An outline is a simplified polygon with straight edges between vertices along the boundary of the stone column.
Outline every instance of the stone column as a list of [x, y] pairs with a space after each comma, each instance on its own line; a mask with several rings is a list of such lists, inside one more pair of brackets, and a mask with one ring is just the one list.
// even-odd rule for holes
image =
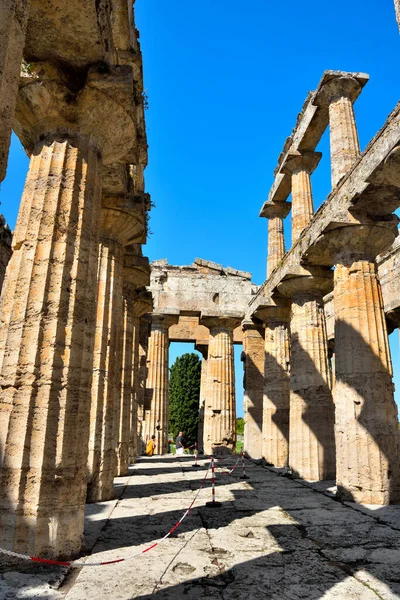
[[[134, 197], [127, 194], [123, 196], [105, 196], [102, 200], [98, 279], [96, 329], [94, 353], [88, 465], [89, 480], [87, 498], [89, 503], [108, 500], [114, 497], [113, 479], [118, 471], [118, 452], [120, 436], [121, 420], [127, 421], [127, 443], [129, 443], [129, 432], [131, 395], [129, 393], [128, 415], [125, 402], [121, 403], [121, 381], [123, 350], [132, 343], [132, 331], [131, 314], [124, 323], [123, 301], [124, 247], [134, 239], [137, 234], [139, 221], [144, 228], [144, 217], [136, 209]], [[126, 333], [131, 339], [124, 340], [124, 324], [128, 327]], [[125, 452], [124, 461], [128, 458]]]
[[335, 245], [340, 244], [335, 257], [334, 288], [336, 385], [335, 390], [336, 421], [337, 473], [338, 494], [340, 498], [362, 503], [383, 505], [400, 502], [399, 443], [398, 416], [394, 396], [391, 361], [381, 290], [374, 258], [391, 244], [385, 232], [385, 227], [364, 226], [346, 227], [336, 231]]
[[0, 4], [0, 184], [5, 176], [14, 114], [20, 78], [21, 66], [29, 8], [29, 0], [2, 0]]
[[297, 476], [310, 481], [316, 481], [335, 478], [335, 469], [334, 407], [331, 388], [331, 374], [329, 360], [325, 318], [323, 306], [323, 296], [332, 288], [332, 272], [321, 268], [301, 274], [296, 274], [279, 284], [278, 290], [292, 299], [291, 320], [290, 428], [289, 455], [289, 465]]
[[243, 339], [244, 383], [244, 449], [248, 455], [255, 459], [262, 459], [262, 442], [263, 408], [264, 373], [265, 355], [265, 348], [264, 333], [263, 329], [252, 321], [242, 321]]
[[256, 316], [264, 322], [265, 326], [264, 338], [265, 342], [265, 351], [263, 405], [262, 455], [268, 463], [278, 467], [284, 467], [288, 466], [289, 438], [290, 370], [290, 359], [289, 306], [281, 305], [261, 306], [256, 312]]
[[290, 210], [290, 203], [284, 202], [276, 202], [268, 201], [263, 208], [262, 216], [268, 218], [268, 244], [267, 267], [267, 279], [275, 268], [281, 261], [285, 253], [284, 235], [283, 226], [283, 220], [288, 214]]
[[200, 392], [199, 417], [198, 428], [198, 449], [203, 451], [204, 447], [204, 421], [205, 407], [207, 391], [207, 375], [208, 353], [208, 344], [196, 344], [196, 348], [202, 355], [201, 375]]
[[329, 108], [330, 142], [331, 166], [332, 188], [334, 188], [349, 171], [360, 154], [360, 149], [353, 108], [353, 103], [358, 96], [362, 86], [359, 80], [350, 76], [335, 76], [324, 84], [318, 94], [315, 103], [320, 106]]
[[[150, 324], [147, 315], [140, 320], [139, 331], [139, 343], [138, 354], [139, 358], [138, 363], [138, 377], [134, 377], [134, 384], [138, 415], [137, 425], [138, 445], [138, 454], [142, 454], [145, 449], [147, 430], [146, 425], [145, 394], [145, 390], [147, 375], [147, 355]], [[130, 455], [132, 461], [134, 457]]]
[[146, 394], [149, 399], [150, 403], [149, 437], [156, 435], [156, 448], [155, 453], [160, 455], [166, 453], [168, 449], [168, 368], [168, 357], [169, 341], [168, 330], [170, 326], [178, 321], [180, 311], [172, 310], [154, 313], [151, 316], [151, 331], [149, 340], [147, 360], [147, 367], [148, 371], [146, 383]]
[[285, 163], [282, 168], [284, 172], [288, 173], [291, 177], [292, 209], [292, 245], [295, 243], [311, 219], [314, 213], [313, 201], [310, 177], [320, 161], [322, 154], [318, 152], [304, 151], [289, 155]]
[[[128, 455], [131, 462], [135, 462], [138, 454], [140, 452], [138, 440], [138, 418], [139, 410], [137, 396], [137, 390], [138, 388], [137, 381], [139, 377], [139, 368], [140, 324], [141, 316], [152, 311], [152, 303], [151, 294], [143, 290], [137, 292], [133, 307], [133, 351], [132, 368], [133, 382], [130, 411]], [[121, 432], [122, 435], [122, 427]]]
[[83, 512], [86, 494], [86, 467], [90, 398], [91, 360], [93, 345], [98, 235], [102, 162], [97, 142], [85, 135], [63, 136], [59, 132], [36, 143], [31, 160], [13, 239], [13, 252], [4, 283], [1, 304], [0, 354], [0, 455], [1, 459], [0, 514], [0, 547], [33, 555], [66, 556], [80, 551], [83, 532]]
[[233, 343], [233, 329], [240, 323], [241, 317], [236, 315], [210, 316], [202, 314], [200, 322], [210, 329], [209, 347], [207, 373], [206, 399], [204, 417], [204, 453], [209, 454], [222, 454], [235, 452], [236, 443], [236, 417], [235, 382]]

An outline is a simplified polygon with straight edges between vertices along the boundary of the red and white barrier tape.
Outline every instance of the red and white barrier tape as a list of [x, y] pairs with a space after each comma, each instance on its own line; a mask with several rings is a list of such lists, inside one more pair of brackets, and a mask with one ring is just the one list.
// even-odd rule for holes
[[208, 466], [207, 471], [195, 496], [188, 508], [174, 526], [169, 531], [165, 536], [143, 550], [125, 558], [121, 558], [108, 561], [92, 561], [86, 562], [84, 558], [78, 559], [74, 561], [60, 561], [31, 556], [18, 553], [0, 548], [0, 553], [11, 557], [43, 564], [63, 566], [77, 568], [89, 566], [104, 566], [128, 561], [138, 557], [153, 549], [168, 538], [180, 525], [187, 515], [189, 515], [191, 510], [199, 495], [205, 483], [210, 469], [211, 462]]
[[217, 471], [217, 474], [220, 475], [227, 476], [232, 474], [232, 473], [236, 468], [238, 464], [240, 457], [238, 457], [235, 464], [234, 464], [233, 468], [228, 471], [228, 472]]

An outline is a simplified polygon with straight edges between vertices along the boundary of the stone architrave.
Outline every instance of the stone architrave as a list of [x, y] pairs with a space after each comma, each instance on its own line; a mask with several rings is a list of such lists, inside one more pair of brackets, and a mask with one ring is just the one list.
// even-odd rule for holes
[[329, 112], [331, 170], [332, 188], [336, 187], [340, 180], [348, 173], [360, 154], [360, 149], [353, 107], [353, 103], [360, 93], [361, 83], [351, 76], [334, 75], [330, 80], [323, 84], [314, 103], [319, 106], [328, 108]]
[[46, 65], [41, 70], [44, 79], [25, 77], [21, 84], [15, 112], [15, 126], [27, 149], [32, 155], [13, 241], [13, 251], [3, 288], [1, 303], [0, 353], [0, 454], [2, 458], [0, 502], [0, 547], [31, 555], [55, 557], [72, 555], [80, 551], [83, 537], [84, 507], [86, 495], [86, 474], [94, 329], [102, 165], [103, 161], [117, 161], [131, 148], [135, 138], [135, 126], [119, 102], [114, 102], [105, 82], [102, 92], [86, 86], [77, 97], [72, 97], [53, 69], [51, 77], [46, 79]]
[[319, 152], [308, 151], [300, 152], [298, 151], [294, 154], [289, 154], [284, 164], [281, 168], [282, 172], [287, 173], [291, 176], [292, 210], [292, 245], [296, 242], [314, 214], [314, 210], [310, 176], [317, 166], [322, 156]]
[[334, 294], [336, 383], [335, 388], [337, 473], [338, 494], [340, 498], [360, 503], [383, 505], [400, 502], [400, 487], [398, 413], [394, 398], [391, 359], [380, 283], [374, 258], [390, 245], [392, 233], [381, 227], [354, 225], [335, 230], [331, 241], [335, 249]]
[[288, 214], [290, 210], [291, 204], [287, 202], [279, 202], [267, 201], [263, 207], [263, 216], [268, 218], [268, 242], [267, 265], [267, 279], [278, 265], [282, 259], [285, 253], [285, 249], [283, 225], [283, 220]]
[[204, 421], [205, 407], [207, 391], [207, 372], [208, 350], [208, 344], [196, 344], [196, 348], [202, 355], [201, 373], [200, 392], [199, 410], [198, 433], [197, 439], [198, 441], [198, 449], [203, 451], [204, 447]]
[[222, 454], [235, 452], [236, 443], [236, 411], [235, 388], [234, 358], [233, 349], [233, 330], [241, 322], [241, 317], [235, 313], [218, 316], [202, 313], [200, 322], [210, 329], [207, 369], [207, 375], [206, 398], [204, 414], [204, 453], [209, 454]]
[[263, 409], [264, 375], [265, 355], [265, 345], [263, 328], [252, 321], [242, 321], [243, 339], [243, 348], [242, 359], [244, 363], [244, 449], [247, 454], [254, 459], [258, 459], [262, 458], [262, 443]]
[[19, 82], [29, 8], [29, 0], [2, 0], [0, 4], [0, 183], [4, 179], [6, 172], [9, 147]]
[[335, 473], [334, 407], [331, 386], [331, 376], [323, 301], [323, 296], [332, 289], [332, 271], [322, 268], [311, 268], [307, 270], [300, 268], [293, 271], [293, 276], [289, 276], [278, 285], [279, 292], [291, 298], [291, 349], [289, 445], [289, 466], [297, 476], [310, 481], [317, 481], [325, 479], [334, 479]]
[[[98, 278], [96, 329], [94, 348], [88, 467], [89, 478], [87, 496], [88, 503], [108, 500], [114, 497], [113, 479], [121, 466], [118, 462], [119, 455], [121, 419], [127, 422], [127, 440], [129, 444], [129, 414], [131, 406], [131, 395], [130, 393], [127, 412], [125, 403], [121, 403], [122, 381], [121, 376], [124, 362], [127, 358], [123, 356], [124, 344], [124, 324], [128, 326], [128, 334], [132, 334], [131, 323], [124, 321], [123, 307], [124, 247], [133, 242], [139, 232], [144, 226], [144, 215], [136, 209], [134, 197], [127, 194], [123, 196], [106, 196], [102, 199]], [[128, 458], [128, 452], [125, 452], [124, 461]], [[124, 466], [124, 474], [128, 468]]]
[[256, 312], [256, 317], [264, 322], [265, 328], [264, 334], [265, 350], [263, 403], [262, 456], [267, 462], [277, 467], [284, 467], [288, 466], [289, 444], [289, 416], [290, 394], [290, 334], [289, 330], [290, 310], [288, 305], [283, 302], [281, 304], [261, 305]]
[[156, 436], [155, 440], [156, 444], [155, 453], [159, 455], [166, 453], [168, 449], [168, 363], [169, 340], [168, 330], [171, 325], [178, 322], [179, 315], [179, 311], [175, 309], [164, 309], [166, 310], [151, 314], [151, 331], [148, 345], [147, 364], [146, 396], [149, 400], [150, 407], [148, 432], [148, 437]]

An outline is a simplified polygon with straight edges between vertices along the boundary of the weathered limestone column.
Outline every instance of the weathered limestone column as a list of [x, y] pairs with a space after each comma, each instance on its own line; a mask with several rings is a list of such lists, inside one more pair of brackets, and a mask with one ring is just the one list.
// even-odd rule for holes
[[119, 421], [119, 428], [117, 458], [117, 475], [128, 475], [130, 462], [135, 462], [137, 454], [137, 404], [135, 382], [138, 376], [139, 354], [139, 337], [140, 317], [152, 309], [151, 295], [143, 288], [150, 283], [150, 271], [148, 259], [138, 254], [136, 246], [130, 245], [125, 248], [124, 257], [124, 267], [123, 306], [124, 318], [123, 335], [122, 370]]
[[74, 97], [57, 76], [56, 68], [41, 64], [37, 72], [25, 77], [20, 86], [15, 113], [15, 127], [27, 150], [32, 156], [13, 241], [13, 253], [6, 276], [1, 300], [0, 347], [0, 454], [1, 458], [0, 515], [0, 546], [27, 554], [55, 557], [72, 555], [81, 549], [86, 488], [86, 474], [95, 314], [96, 285], [102, 163], [119, 161], [135, 141], [135, 129], [131, 116], [106, 93], [114, 90], [118, 77], [113, 77], [111, 89], [105, 79], [101, 92], [87, 85]]
[[285, 253], [284, 235], [283, 226], [283, 220], [288, 214], [290, 210], [290, 203], [284, 202], [276, 202], [268, 201], [264, 206], [262, 216], [268, 218], [268, 245], [267, 268], [267, 279], [282, 259]]
[[29, 8], [29, 0], [2, 0], [0, 4], [0, 183], [5, 178], [14, 113], [18, 91], [21, 67]]
[[290, 337], [289, 328], [290, 310], [288, 306], [282, 305], [261, 306], [256, 312], [256, 316], [265, 323], [264, 339], [265, 343], [265, 351], [263, 403], [262, 455], [267, 462], [277, 467], [286, 467], [288, 463], [289, 445], [289, 415], [290, 393]]
[[335, 395], [336, 417], [337, 477], [338, 493], [341, 498], [361, 503], [384, 504], [400, 502], [399, 439], [397, 407], [394, 401], [394, 391], [390, 353], [380, 284], [374, 259], [381, 252], [391, 245], [390, 233], [383, 227], [363, 226], [345, 227], [335, 231], [335, 247], [340, 239], [341, 249], [337, 249], [335, 260], [334, 285], [335, 339], [336, 352], [335, 357], [336, 378]]
[[148, 373], [146, 383], [146, 395], [150, 400], [150, 414], [149, 429], [148, 433], [149, 437], [156, 435], [156, 448], [155, 453], [159, 455], [167, 452], [168, 448], [168, 359], [169, 340], [168, 331], [170, 326], [178, 321], [179, 315], [179, 311], [175, 309], [167, 309], [164, 311], [159, 311], [151, 315], [151, 330], [148, 347], [147, 364]]
[[[88, 464], [88, 472], [89, 478], [87, 496], [87, 502], [96, 502], [108, 500], [114, 497], [113, 479], [118, 471], [118, 451], [120, 439], [121, 419], [127, 423], [126, 441], [129, 445], [131, 394], [129, 396], [128, 408], [123, 401], [121, 407], [121, 377], [123, 366], [123, 350], [132, 344], [132, 322], [124, 323], [123, 301], [124, 247], [135, 238], [139, 221], [145, 219], [136, 210], [134, 197], [127, 194], [123, 196], [107, 196], [102, 199], [98, 278], [96, 329], [94, 352]], [[124, 324], [128, 326], [129, 341], [124, 340]], [[124, 461], [128, 457], [126, 451]]]
[[320, 161], [322, 154], [318, 152], [306, 151], [290, 155], [282, 167], [282, 171], [288, 173], [291, 177], [292, 209], [292, 244], [294, 244], [310, 221], [314, 213], [313, 200], [310, 177]]
[[[147, 432], [148, 427], [146, 427], [145, 393], [147, 374], [147, 359], [148, 343], [150, 331], [150, 324], [148, 318], [148, 314], [140, 319], [139, 332], [139, 344], [138, 353], [139, 357], [138, 366], [138, 376], [134, 378], [135, 395], [136, 399], [138, 415], [137, 425], [138, 445], [138, 454], [142, 454], [144, 452], [145, 448]], [[134, 457], [130, 455], [130, 460], [133, 460]], [[147, 425], [150, 423], [148, 418]], [[147, 412], [149, 413], [149, 408]]]
[[321, 268], [310, 271], [301, 268], [292, 276], [278, 285], [279, 292], [292, 298], [291, 319], [290, 428], [289, 451], [289, 465], [297, 476], [310, 481], [316, 481], [335, 478], [335, 469], [334, 407], [331, 388], [331, 377], [323, 302], [322, 298], [332, 287], [332, 272]]
[[196, 344], [196, 348], [202, 355], [201, 375], [200, 390], [199, 418], [198, 425], [198, 449], [203, 451], [204, 447], [204, 424], [205, 406], [207, 394], [207, 374], [208, 352], [208, 344]]
[[235, 450], [236, 440], [236, 416], [235, 383], [233, 344], [233, 329], [241, 322], [241, 317], [235, 314], [218, 316], [209, 316], [203, 313], [200, 320], [201, 324], [209, 328], [210, 332], [207, 371], [206, 401], [204, 415], [204, 453], [209, 454], [222, 454], [231, 453]]
[[330, 138], [331, 168], [332, 188], [336, 187], [343, 176], [347, 174], [360, 154], [358, 135], [354, 115], [353, 104], [360, 92], [362, 86], [359, 80], [348, 75], [344, 76], [335, 75], [323, 85], [315, 101], [317, 105], [328, 108], [329, 112]]
[[262, 459], [262, 443], [263, 409], [264, 373], [265, 355], [265, 345], [263, 329], [252, 321], [242, 321], [243, 339], [244, 382], [244, 449], [248, 455], [255, 459]]
[[151, 294], [143, 290], [138, 291], [134, 300], [133, 311], [133, 354], [132, 367], [133, 383], [130, 411], [130, 428], [129, 435], [128, 454], [130, 462], [135, 462], [139, 452], [138, 435], [138, 414], [139, 410], [137, 398], [137, 390], [138, 388], [137, 381], [139, 377], [139, 365], [140, 325], [140, 320], [142, 316], [152, 310], [152, 303]]
[[95, 140], [79, 135], [62, 139], [58, 133], [37, 143], [32, 156], [13, 240], [13, 252], [4, 282], [1, 305], [0, 358], [0, 456], [2, 460], [0, 495], [0, 547], [30, 554], [54, 556], [76, 554], [81, 548], [83, 528], [83, 511], [86, 494], [86, 465], [90, 396], [91, 356], [93, 340], [98, 234], [98, 217], [100, 212], [101, 156]]

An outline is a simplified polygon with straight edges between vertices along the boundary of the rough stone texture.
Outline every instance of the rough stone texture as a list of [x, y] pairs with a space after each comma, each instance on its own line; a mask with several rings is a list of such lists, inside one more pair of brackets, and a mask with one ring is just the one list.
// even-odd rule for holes
[[158, 311], [151, 314], [151, 331], [148, 345], [147, 362], [147, 375], [145, 395], [146, 394], [145, 405], [149, 405], [150, 411], [148, 429], [145, 434], [150, 438], [155, 435], [156, 449], [155, 454], [163, 454], [167, 452], [168, 444], [168, 352], [169, 345], [168, 328], [177, 320], [178, 312], [168, 308], [165, 313]]
[[242, 358], [244, 365], [244, 449], [247, 454], [254, 459], [258, 459], [262, 457], [262, 435], [263, 413], [264, 372], [265, 354], [265, 350], [264, 333], [263, 329], [251, 322], [242, 322], [243, 334], [243, 349]]
[[[169, 338], [171, 342], [190, 342], [199, 343], [202, 345], [208, 345], [209, 332], [206, 326], [200, 324], [200, 315], [196, 316], [194, 315], [180, 314], [178, 322], [169, 328]], [[243, 338], [241, 326], [240, 325], [233, 330], [233, 340], [234, 344], [243, 344]]]
[[336, 385], [335, 389], [337, 464], [337, 481], [340, 495], [347, 499], [375, 504], [386, 504], [400, 501], [399, 454], [399, 438], [397, 408], [394, 402], [391, 361], [380, 287], [375, 264], [369, 260], [361, 260], [360, 256], [342, 258], [335, 270], [335, 337], [337, 350], [336, 357]]
[[255, 315], [265, 323], [264, 337], [265, 341], [265, 352], [262, 431], [262, 455], [268, 463], [278, 467], [286, 467], [288, 463], [289, 449], [289, 417], [290, 395], [290, 348], [289, 311], [287, 306], [261, 306]]
[[36, 146], [30, 165], [13, 240], [13, 252], [6, 275], [1, 301], [0, 358], [1, 369], [0, 428], [0, 455], [2, 459], [0, 505], [0, 546], [37, 555], [69, 555], [80, 551], [83, 528], [83, 510], [86, 493], [86, 470], [92, 349], [94, 328], [98, 222], [100, 210], [101, 164], [97, 147], [84, 136], [70, 141], [60, 141], [48, 138]]
[[213, 454], [217, 455], [234, 452], [236, 444], [236, 410], [233, 342], [233, 330], [240, 321], [240, 316], [232, 314], [228, 315], [214, 316], [203, 314], [201, 320], [210, 330], [207, 365], [207, 374], [206, 395], [204, 411], [204, 453]]
[[20, 68], [25, 40], [28, 12], [29, 0], [2, 0], [0, 7], [0, 183], [5, 178], [9, 147], [15, 106], [17, 97], [20, 74]]
[[400, 29], [400, 0], [394, 0], [395, 6], [396, 18]]
[[198, 433], [197, 439], [198, 441], [198, 449], [202, 451], [204, 450], [204, 424], [205, 408], [207, 393], [207, 375], [208, 353], [208, 345], [198, 344], [197, 343], [196, 348], [202, 355], [201, 373], [200, 390], [199, 410]]
[[[209, 484], [201, 491], [197, 502], [179, 528], [156, 548], [132, 560], [103, 567], [84, 567], [66, 590], [66, 600], [107, 599], [111, 596], [120, 600], [173, 600], [181, 599], [238, 600], [335, 600], [395, 600], [400, 598], [398, 567], [400, 544], [400, 516], [395, 514], [392, 527], [380, 521], [382, 515], [373, 510], [363, 513], [287, 478], [279, 476], [264, 468], [247, 463], [248, 482], [217, 474], [217, 497], [223, 507], [215, 511], [204, 506], [210, 498]], [[121, 498], [111, 511], [108, 505], [98, 505], [104, 526], [93, 550], [92, 560], [110, 560], [128, 557], [146, 548], [162, 537], [181, 517], [196, 494], [205, 472], [191, 468], [192, 460], [155, 457], [151, 459], [143, 459], [133, 468], [131, 477], [118, 480], [118, 486], [124, 488]], [[97, 528], [97, 521], [89, 520], [88, 532]], [[9, 577], [1, 583], [12, 586], [14, 581]], [[231, 467], [235, 460], [229, 459], [226, 464]], [[227, 471], [222, 466], [217, 472]]]
[[2, 288], [4, 279], [7, 266], [12, 254], [12, 234], [4, 219], [3, 215], [0, 215], [0, 291]]

